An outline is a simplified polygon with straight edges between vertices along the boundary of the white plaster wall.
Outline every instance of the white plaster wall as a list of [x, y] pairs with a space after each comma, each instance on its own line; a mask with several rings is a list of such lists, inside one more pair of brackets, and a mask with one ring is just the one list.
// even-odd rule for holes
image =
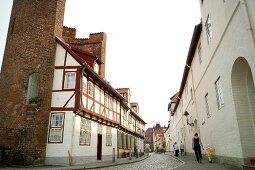
[[[90, 145], [79, 145], [80, 127], [81, 118], [80, 116], [76, 116], [75, 121], [74, 139], [73, 146], [73, 156], [96, 156], [97, 154], [97, 122], [91, 121], [91, 141]], [[112, 128], [112, 146], [106, 146], [106, 127], [104, 124], [102, 127], [102, 155], [112, 155], [112, 150], [113, 148], [117, 148], [117, 130], [116, 128]]]
[[[88, 107], [86, 108], [90, 110], [91, 107], [93, 103], [93, 100], [92, 100], [88, 98]], [[95, 110], [93, 109], [91, 110], [93, 111]]]
[[66, 65], [71, 66], [80, 66], [80, 64], [68, 53], [67, 52]]
[[94, 109], [95, 113], [100, 114], [99, 109], [100, 108], [99, 104], [95, 102], [95, 108], [94, 106], [95, 110]]
[[100, 102], [100, 90], [99, 86], [95, 85], [95, 100], [99, 102]]
[[[225, 10], [223, 5], [221, 8], [217, 1], [210, 1], [210, 9], [218, 9], [210, 12], [211, 16], [214, 16], [215, 19], [211, 19], [214, 31], [212, 42], [208, 44], [205, 36], [203, 37], [202, 42], [204, 41], [205, 47], [204, 51], [207, 62], [202, 63], [205, 68], [204, 75], [203, 77], [197, 77], [198, 81], [196, 81], [196, 95], [198, 112], [200, 125], [201, 135], [204, 145], [211, 144], [215, 147], [215, 152], [217, 155], [233, 157], [242, 157], [239, 129], [237, 122], [231, 86], [231, 78], [232, 66], [235, 60], [240, 56], [245, 57], [248, 61], [252, 68], [254, 68], [254, 48], [250, 34], [246, 27], [245, 19], [243, 18], [243, 14], [240, 6], [235, 6], [239, 3], [230, 6], [227, 8], [237, 8], [235, 15], [228, 25], [220, 23], [229, 21], [228, 20], [218, 16]], [[215, 82], [219, 76], [221, 82], [225, 104], [225, 106], [219, 110], [217, 104], [215, 88]], [[209, 103], [212, 116], [208, 119], [205, 112], [205, 104], [204, 97], [207, 92], [209, 95]], [[201, 126], [202, 118], [205, 118], [205, 124]], [[224, 28], [221, 26], [228, 26], [225, 33], [223, 33]], [[193, 61], [198, 61], [198, 55]], [[196, 71], [200, 68], [195, 67]], [[202, 16], [206, 16], [205, 12]], [[217, 17], [220, 20], [216, 20]], [[205, 35], [204, 31], [202, 35]]]
[[[112, 155], [113, 151], [113, 148], [115, 148], [115, 157], [117, 154], [117, 130], [116, 128], [112, 128], [112, 146], [106, 146], [106, 135], [103, 136], [103, 140], [102, 145], [103, 145], [102, 150], [102, 154], [105, 155]], [[104, 135], [106, 132], [106, 126], [104, 126]]]
[[[63, 135], [63, 143], [47, 143], [46, 148], [46, 157], [68, 157], [68, 150], [71, 150], [72, 133], [73, 119], [73, 114], [74, 113], [66, 111], [68, 112], [65, 112], [64, 128]], [[49, 120], [50, 122], [50, 119]]]
[[53, 87], [52, 91], [53, 90], [62, 90], [62, 83], [63, 79], [62, 81], [63, 77], [63, 69], [55, 69], [54, 72]]
[[82, 100], [84, 108], [87, 108], [87, 97], [83, 95], [82, 98]]
[[66, 51], [61, 45], [57, 43], [56, 53], [55, 62], [55, 66], [64, 66], [65, 55]]
[[[63, 107], [65, 104], [73, 94], [75, 92], [73, 91], [63, 91], [61, 92], [52, 92], [52, 96], [51, 107]], [[71, 99], [66, 106], [67, 107], [74, 107], [75, 99], [75, 94]]]

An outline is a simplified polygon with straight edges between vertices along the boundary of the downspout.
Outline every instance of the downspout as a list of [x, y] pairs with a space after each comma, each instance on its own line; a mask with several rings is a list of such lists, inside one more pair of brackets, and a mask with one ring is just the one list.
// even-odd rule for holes
[[77, 115], [81, 112], [82, 112], [82, 105], [83, 101], [82, 103], [83, 83], [83, 74], [85, 70], [86, 66], [85, 68], [85, 64], [84, 63], [81, 71], [80, 82], [80, 101], [79, 110], [75, 112], [74, 113], [73, 118], [72, 122], [73, 121], [72, 131], [71, 146], [70, 151], [68, 151], [69, 159], [69, 166], [71, 166], [75, 164], [72, 157], [73, 153], [74, 142], [75, 130], [75, 124], [76, 126], [75, 121], [76, 123], [75, 119]]
[[240, 2], [244, 12], [247, 28], [247, 31], [248, 29], [250, 33], [253, 41], [253, 45], [255, 49], [255, 38], [253, 29], [251, 24], [251, 20], [249, 14], [246, 0], [240, 0]]

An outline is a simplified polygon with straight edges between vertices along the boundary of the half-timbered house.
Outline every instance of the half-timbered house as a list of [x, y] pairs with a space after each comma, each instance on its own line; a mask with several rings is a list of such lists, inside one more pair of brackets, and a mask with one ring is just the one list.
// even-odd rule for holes
[[138, 103], [131, 103], [130, 100], [130, 96], [131, 96], [129, 88], [118, 88], [120, 89], [116, 89], [123, 97], [125, 99], [122, 105], [121, 106], [121, 117], [120, 126], [118, 132], [118, 157], [125, 157], [130, 155], [140, 155], [144, 153], [144, 139], [145, 133], [144, 135], [145, 124], [146, 124], [144, 120], [139, 116], [139, 107]]
[[71, 47], [59, 38], [56, 38], [57, 44], [54, 77], [52, 93], [52, 103], [49, 125], [48, 141], [46, 151], [46, 164], [79, 164], [99, 160], [107, 160], [112, 158], [113, 148], [117, 148], [117, 128], [119, 127], [120, 117], [120, 107], [123, 100], [123, 97], [118, 93], [104, 80], [97, 74], [99, 68], [95, 66], [100, 64], [99, 60], [94, 55], [76, 48]]
[[0, 78], [0, 153], [4, 152], [2, 148], [9, 151], [0, 155], [0, 161], [10, 160], [16, 156], [37, 160], [42, 163], [54, 165], [67, 165], [82, 164], [99, 160], [109, 160], [117, 156], [118, 139], [117, 135], [121, 129], [136, 137], [139, 142], [137, 146], [141, 146], [143, 135], [135, 132], [145, 123], [140, 116], [133, 114], [131, 130], [126, 127], [121, 127], [121, 119], [122, 115], [129, 113], [130, 107], [123, 96], [112, 87], [105, 79], [105, 63], [106, 33], [100, 33], [90, 34], [89, 38], [80, 39], [76, 38], [76, 29], [63, 26], [65, 0], [20, 1], [14, 0], [10, 20], [9, 30], [7, 36], [6, 46]]

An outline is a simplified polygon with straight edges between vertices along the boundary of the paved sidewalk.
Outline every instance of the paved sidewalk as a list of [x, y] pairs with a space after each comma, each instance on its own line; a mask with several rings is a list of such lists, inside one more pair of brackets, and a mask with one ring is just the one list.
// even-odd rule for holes
[[147, 154], [137, 158], [132, 156], [131, 161], [129, 157], [127, 158], [120, 158], [115, 160], [115, 162], [109, 161], [99, 161], [91, 163], [88, 163], [84, 165], [68, 166], [62, 167], [64, 166], [40, 166], [34, 167], [36, 166], [24, 167], [16, 167], [18, 168], [12, 167], [7, 167], [2, 169], [7, 170], [26, 170], [30, 169], [41, 170], [75, 170], [90, 169], [94, 169], [107, 167], [120, 165], [125, 164], [127, 164], [135, 162], [141, 161], [149, 157], [151, 155], [147, 155]]
[[174, 154], [170, 152], [170, 154], [169, 152], [165, 154], [169, 154], [171, 155], [177, 159], [178, 159], [183, 162], [182, 165], [179, 166], [173, 169], [174, 170], [207, 170], [238, 170], [234, 168], [226, 165], [215, 163], [208, 163], [210, 162], [206, 159], [202, 160], [202, 162], [201, 164], [196, 161], [195, 157], [189, 156], [181, 156], [177, 157], [173, 156]]

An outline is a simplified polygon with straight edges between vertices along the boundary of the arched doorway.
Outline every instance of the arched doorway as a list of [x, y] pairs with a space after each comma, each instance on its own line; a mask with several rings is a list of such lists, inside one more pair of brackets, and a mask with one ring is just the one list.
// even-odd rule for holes
[[254, 80], [252, 74], [251, 69], [248, 63], [245, 58], [241, 57], [239, 57], [235, 62], [232, 69], [231, 81], [232, 85], [232, 89], [235, 107], [237, 119], [240, 135], [241, 145], [243, 154], [243, 158], [248, 158], [255, 157], [255, 95]]

